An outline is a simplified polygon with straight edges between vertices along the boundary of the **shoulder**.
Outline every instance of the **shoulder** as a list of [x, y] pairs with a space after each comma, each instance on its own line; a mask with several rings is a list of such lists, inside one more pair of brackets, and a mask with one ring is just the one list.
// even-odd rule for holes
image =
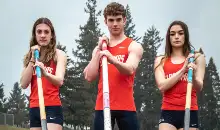
[[56, 49], [57, 60], [58, 59], [62, 58], [66, 59], [67, 57], [66, 53], [63, 51], [59, 49]]
[[159, 55], [155, 57], [155, 61], [160, 61], [164, 59], [165, 57], [165, 55]]
[[157, 66], [164, 61], [165, 57], [165, 55], [158, 55], [160, 56], [156, 56], [154, 62], [155, 66]]
[[128, 48], [128, 50], [129, 52], [134, 51], [139, 53], [143, 53], [143, 48], [141, 44], [142, 43], [139, 43], [133, 40], [130, 44]]

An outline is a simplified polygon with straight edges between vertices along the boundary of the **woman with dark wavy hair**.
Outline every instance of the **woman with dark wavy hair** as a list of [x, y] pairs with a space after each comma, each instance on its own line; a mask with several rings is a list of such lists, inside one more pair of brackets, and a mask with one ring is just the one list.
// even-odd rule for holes
[[[192, 48], [189, 38], [189, 33], [187, 25], [181, 21], [175, 21], [170, 24], [167, 33], [166, 38], [165, 55], [156, 57], [154, 66], [155, 76], [156, 82], [159, 89], [162, 92], [163, 96], [161, 111], [161, 115], [159, 123], [159, 130], [183, 130], [184, 124], [185, 105], [186, 99], [187, 83], [187, 77], [188, 67], [192, 67], [194, 71], [193, 78], [193, 86], [191, 99], [190, 124], [190, 130], [197, 130], [198, 126], [198, 111], [197, 98], [196, 93], [202, 90], [206, 64], [204, 55], [200, 53], [196, 52], [195, 54], [189, 54]], [[188, 60], [190, 57], [194, 57], [194, 62], [189, 64]]]
[[[41, 68], [42, 76], [41, 78], [42, 80], [43, 93], [46, 112], [47, 124], [48, 130], [62, 130], [63, 120], [63, 115], [61, 101], [59, 95], [59, 90], [63, 83], [66, 68], [67, 60], [66, 54], [62, 51], [56, 48], [56, 37], [54, 28], [51, 22], [48, 18], [39, 18], [34, 24], [32, 31], [32, 35], [30, 43], [30, 48], [28, 52], [24, 58], [24, 68], [22, 72], [20, 83], [22, 88], [25, 89], [30, 85], [31, 86], [30, 103], [30, 130], [41, 130], [41, 123], [39, 106], [39, 102], [37, 84], [37, 78], [35, 70], [35, 67], [38, 66]], [[34, 52], [37, 48], [40, 53], [39, 61], [35, 61]]]

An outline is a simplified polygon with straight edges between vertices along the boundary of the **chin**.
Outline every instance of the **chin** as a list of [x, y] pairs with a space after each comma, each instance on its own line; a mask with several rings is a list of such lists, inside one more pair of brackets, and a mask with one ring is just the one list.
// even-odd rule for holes
[[117, 36], [121, 34], [121, 32], [112, 32], [111, 34], [115, 36]]
[[48, 46], [49, 43], [39, 43], [40, 46]]
[[172, 47], [177, 48], [182, 48], [183, 46], [183, 44], [172, 44]]

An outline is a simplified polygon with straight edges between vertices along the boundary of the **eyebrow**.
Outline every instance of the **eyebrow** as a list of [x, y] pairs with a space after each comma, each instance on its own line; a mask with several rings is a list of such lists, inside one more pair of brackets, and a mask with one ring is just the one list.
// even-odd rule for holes
[[123, 18], [121, 18], [110, 18], [107, 20], [119, 20]]
[[35, 29], [38, 30], [45, 31], [49, 31], [49, 29]]
[[[179, 32], [184, 32], [184, 30], [178, 30], [180, 31], [176, 31]], [[170, 31], [171, 33], [175, 33], [175, 31]]]

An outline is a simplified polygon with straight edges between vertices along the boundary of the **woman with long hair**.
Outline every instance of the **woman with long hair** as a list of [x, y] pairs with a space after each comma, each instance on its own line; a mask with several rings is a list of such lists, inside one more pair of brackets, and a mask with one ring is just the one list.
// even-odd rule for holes
[[[161, 111], [161, 115], [159, 123], [159, 130], [182, 130], [184, 126], [184, 120], [185, 108], [187, 85], [187, 76], [188, 68], [191, 67], [193, 68], [193, 86], [191, 98], [190, 121], [190, 130], [196, 130], [198, 127], [198, 109], [197, 98], [196, 93], [202, 90], [206, 64], [204, 55], [196, 51], [195, 54], [189, 54], [193, 48], [190, 42], [189, 37], [189, 33], [187, 25], [181, 21], [173, 21], [170, 25], [167, 31], [165, 51], [165, 55], [156, 57], [154, 66], [155, 76], [156, 82], [159, 89], [163, 95]], [[188, 60], [192, 57], [194, 58], [194, 62], [189, 64]]]
[[[54, 28], [51, 22], [48, 18], [39, 18], [33, 25], [31, 41], [30, 42], [30, 48], [24, 58], [24, 68], [22, 72], [20, 83], [22, 88], [25, 89], [30, 85], [31, 86], [30, 103], [30, 113], [29, 111], [30, 119], [30, 130], [41, 130], [41, 123], [39, 106], [39, 102], [37, 82], [37, 78], [35, 70], [35, 67], [38, 66], [41, 68], [42, 75], [41, 80], [42, 78], [42, 84], [44, 100], [46, 113], [47, 122], [47, 126], [48, 130], [62, 130], [63, 120], [62, 104], [59, 95], [59, 90], [63, 83], [66, 68], [67, 60], [66, 54], [62, 51], [56, 48], [56, 37]], [[40, 57], [38, 61], [35, 61], [34, 52], [36, 49], [39, 50]]]

